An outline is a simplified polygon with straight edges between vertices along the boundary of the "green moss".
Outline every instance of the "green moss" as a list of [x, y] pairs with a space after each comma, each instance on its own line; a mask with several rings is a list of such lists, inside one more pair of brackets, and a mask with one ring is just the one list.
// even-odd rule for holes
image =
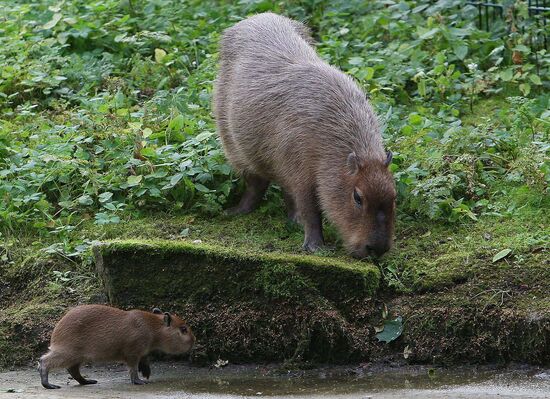
[[[481, 285], [486, 284], [494, 287], [499, 282], [514, 281], [525, 286], [534, 287], [541, 284], [550, 290], [550, 277], [544, 257], [547, 253], [550, 236], [544, 227], [550, 224], [550, 217], [544, 212], [542, 207], [536, 208], [527, 207], [506, 218], [497, 219], [486, 216], [477, 222], [466, 223], [455, 226], [451, 231], [447, 226], [432, 222], [417, 223], [409, 221], [398, 224], [396, 247], [379, 262], [386, 284], [400, 292], [408, 293], [413, 292], [440, 291], [472, 280]], [[493, 263], [493, 256], [502, 250], [507, 248], [511, 250], [510, 255], [500, 261]]]
[[471, 111], [468, 109], [461, 117], [462, 123], [465, 125], [470, 125], [475, 126], [479, 124], [481, 119], [489, 119], [494, 121], [499, 119], [494, 117], [498, 110], [506, 109], [510, 106], [505, 96], [494, 96], [487, 98], [482, 98], [474, 104]]
[[408, 346], [412, 353], [411, 362], [454, 364], [467, 362], [486, 363], [526, 362], [538, 364], [546, 364], [550, 358], [550, 314], [547, 310], [514, 310], [510, 308], [507, 296], [501, 297], [499, 292], [497, 301], [488, 300], [487, 296], [472, 294], [470, 286], [461, 286], [443, 294], [439, 293], [405, 298], [397, 298], [390, 303], [392, 309], [402, 315], [405, 321], [404, 335], [400, 338], [402, 347]]
[[147, 240], [124, 240], [104, 243], [94, 248], [99, 272], [103, 278], [111, 302], [122, 307], [150, 308], [154, 306], [177, 311], [189, 320], [201, 344], [194, 354], [194, 361], [204, 362], [221, 357], [237, 361], [274, 361], [278, 360], [347, 362], [364, 355], [371, 347], [365, 344], [364, 336], [371, 333], [367, 324], [357, 332], [349, 313], [348, 302], [370, 297], [376, 293], [380, 278], [379, 270], [371, 264], [350, 260], [345, 261], [335, 258], [297, 254], [268, 253], [187, 241]]
[[[541, 364], [548, 358], [550, 269], [548, 261], [547, 203], [522, 190], [523, 195], [502, 199], [502, 210], [512, 209], [507, 217], [482, 216], [478, 222], [449, 225], [422, 220], [398, 219], [395, 248], [374, 264], [355, 260], [346, 255], [330, 225], [326, 227], [327, 249], [313, 256], [300, 251], [304, 233], [297, 226], [286, 224], [282, 208], [264, 208], [244, 217], [207, 217], [196, 215], [155, 215], [100, 228], [94, 225], [80, 226], [78, 233], [82, 239], [94, 239], [109, 242], [96, 249], [101, 273], [111, 300], [119, 306], [147, 309], [156, 306], [179, 313], [189, 320], [198, 338], [198, 345], [191, 358], [198, 364], [209, 364], [219, 357], [236, 362], [259, 361], [287, 361], [291, 363], [331, 362], [338, 363], [379, 359], [391, 356], [402, 358], [402, 350], [407, 344], [413, 351], [412, 361], [446, 363], [524, 361]], [[0, 367], [24, 364], [40, 355], [46, 347], [49, 332], [66, 307], [79, 303], [106, 301], [97, 294], [96, 278], [88, 263], [75, 264], [58, 257], [45, 257], [31, 245], [31, 239], [18, 254], [9, 252], [14, 263], [0, 269], [0, 277], [11, 293], [3, 299], [0, 317]], [[374, 336], [374, 326], [380, 326], [383, 306], [388, 306], [392, 317], [399, 315], [406, 321], [403, 337], [389, 345], [378, 343]], [[70, 281], [56, 281], [53, 270], [70, 271]], [[492, 257], [506, 247], [512, 252], [505, 258], [493, 264]]]
[[44, 353], [47, 349], [47, 343], [51, 332], [56, 321], [64, 311], [64, 307], [57, 303], [41, 303], [37, 301], [22, 303], [4, 309], [0, 314], [0, 368], [11, 368], [23, 364], [30, 364], [37, 354]]
[[[285, 291], [284, 296], [301, 296], [305, 292], [314, 290], [330, 300], [342, 300], [347, 298], [373, 295], [377, 289], [380, 277], [378, 269], [368, 263], [353, 261], [346, 262], [331, 258], [303, 255], [268, 253], [240, 250], [202, 243], [198, 244], [187, 241], [150, 241], [129, 240], [110, 242], [96, 247], [95, 251], [111, 300], [116, 303], [138, 303], [147, 305], [166, 296], [180, 295], [181, 300], [192, 298], [206, 298], [217, 295], [235, 298], [256, 296], [259, 289], [270, 295]], [[144, 280], [149, 282], [150, 290], [142, 286]], [[275, 281], [272, 276], [274, 272], [280, 279]]]

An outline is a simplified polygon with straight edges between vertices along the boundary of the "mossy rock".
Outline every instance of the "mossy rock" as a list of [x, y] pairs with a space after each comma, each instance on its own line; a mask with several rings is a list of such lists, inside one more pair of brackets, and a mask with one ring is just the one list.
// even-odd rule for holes
[[464, 301], [467, 294], [462, 288], [444, 295], [429, 294], [420, 296], [397, 298], [389, 304], [406, 319], [403, 336], [398, 341], [401, 347], [409, 347], [409, 360], [415, 363], [430, 363], [452, 365], [467, 363], [477, 363], [481, 364], [494, 363], [503, 364], [514, 362], [548, 365], [550, 361], [550, 310], [533, 310], [513, 309], [487, 305], [486, 299], [480, 297]]
[[10, 368], [25, 364], [30, 365], [33, 359], [39, 354], [46, 353], [50, 334], [56, 322], [64, 311], [64, 307], [57, 304], [50, 304], [38, 303], [32, 302], [19, 304], [3, 309], [0, 313], [0, 368]]
[[222, 357], [240, 361], [312, 360], [319, 361], [346, 362], [364, 356], [369, 347], [360, 347], [370, 333], [368, 325], [363, 325], [359, 332], [346, 317], [346, 303], [372, 297], [379, 287], [380, 273], [376, 267], [365, 262], [349, 261], [317, 256], [273, 253], [261, 253], [187, 241], [154, 241], [127, 240], [102, 243], [94, 247], [97, 269], [103, 280], [109, 300], [112, 304], [125, 308], [137, 307], [146, 309], [156, 306], [179, 312], [189, 320], [200, 342], [194, 356], [197, 361]]

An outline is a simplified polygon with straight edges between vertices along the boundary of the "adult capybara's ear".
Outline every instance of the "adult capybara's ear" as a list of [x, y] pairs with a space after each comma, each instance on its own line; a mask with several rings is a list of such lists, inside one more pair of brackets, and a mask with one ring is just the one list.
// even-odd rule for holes
[[172, 319], [171, 315], [167, 312], [165, 312], [164, 315], [164, 321], [165, 325], [169, 327], [171, 324]]
[[161, 314], [163, 313], [160, 309], [155, 307], [155, 308], [152, 309], [152, 313], [157, 314]]
[[355, 152], [353, 152], [348, 155], [347, 162], [348, 172], [349, 170], [350, 175], [355, 175], [359, 169], [359, 162]]

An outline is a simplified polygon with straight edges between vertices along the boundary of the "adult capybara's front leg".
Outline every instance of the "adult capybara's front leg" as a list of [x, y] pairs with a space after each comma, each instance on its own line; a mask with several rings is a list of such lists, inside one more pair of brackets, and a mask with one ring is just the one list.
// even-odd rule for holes
[[324, 244], [322, 229], [322, 220], [321, 211], [318, 204], [315, 190], [313, 188], [294, 193], [295, 203], [299, 215], [300, 221], [303, 225], [305, 234], [303, 249], [309, 252], [314, 252], [321, 248]]

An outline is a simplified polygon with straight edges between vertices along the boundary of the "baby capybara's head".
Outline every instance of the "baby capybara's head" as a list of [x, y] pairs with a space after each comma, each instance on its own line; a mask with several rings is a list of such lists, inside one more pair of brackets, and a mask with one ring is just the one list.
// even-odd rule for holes
[[336, 204], [331, 204], [332, 211], [331, 219], [338, 229], [350, 254], [358, 258], [363, 258], [370, 255], [375, 256], [381, 256], [391, 248], [394, 228], [396, 191], [393, 177], [389, 169], [392, 157], [389, 151], [385, 159], [377, 160], [363, 160], [354, 153], [349, 154], [342, 180], [338, 193], [333, 194], [331, 202], [337, 199], [337, 211], [334, 210]]
[[164, 313], [157, 308], [153, 309], [153, 313], [157, 314], [159, 318], [162, 317], [164, 325], [160, 332], [158, 339], [160, 344], [160, 349], [164, 352], [170, 354], [183, 354], [189, 352], [195, 343], [195, 337], [187, 323], [176, 315], [165, 312]]

